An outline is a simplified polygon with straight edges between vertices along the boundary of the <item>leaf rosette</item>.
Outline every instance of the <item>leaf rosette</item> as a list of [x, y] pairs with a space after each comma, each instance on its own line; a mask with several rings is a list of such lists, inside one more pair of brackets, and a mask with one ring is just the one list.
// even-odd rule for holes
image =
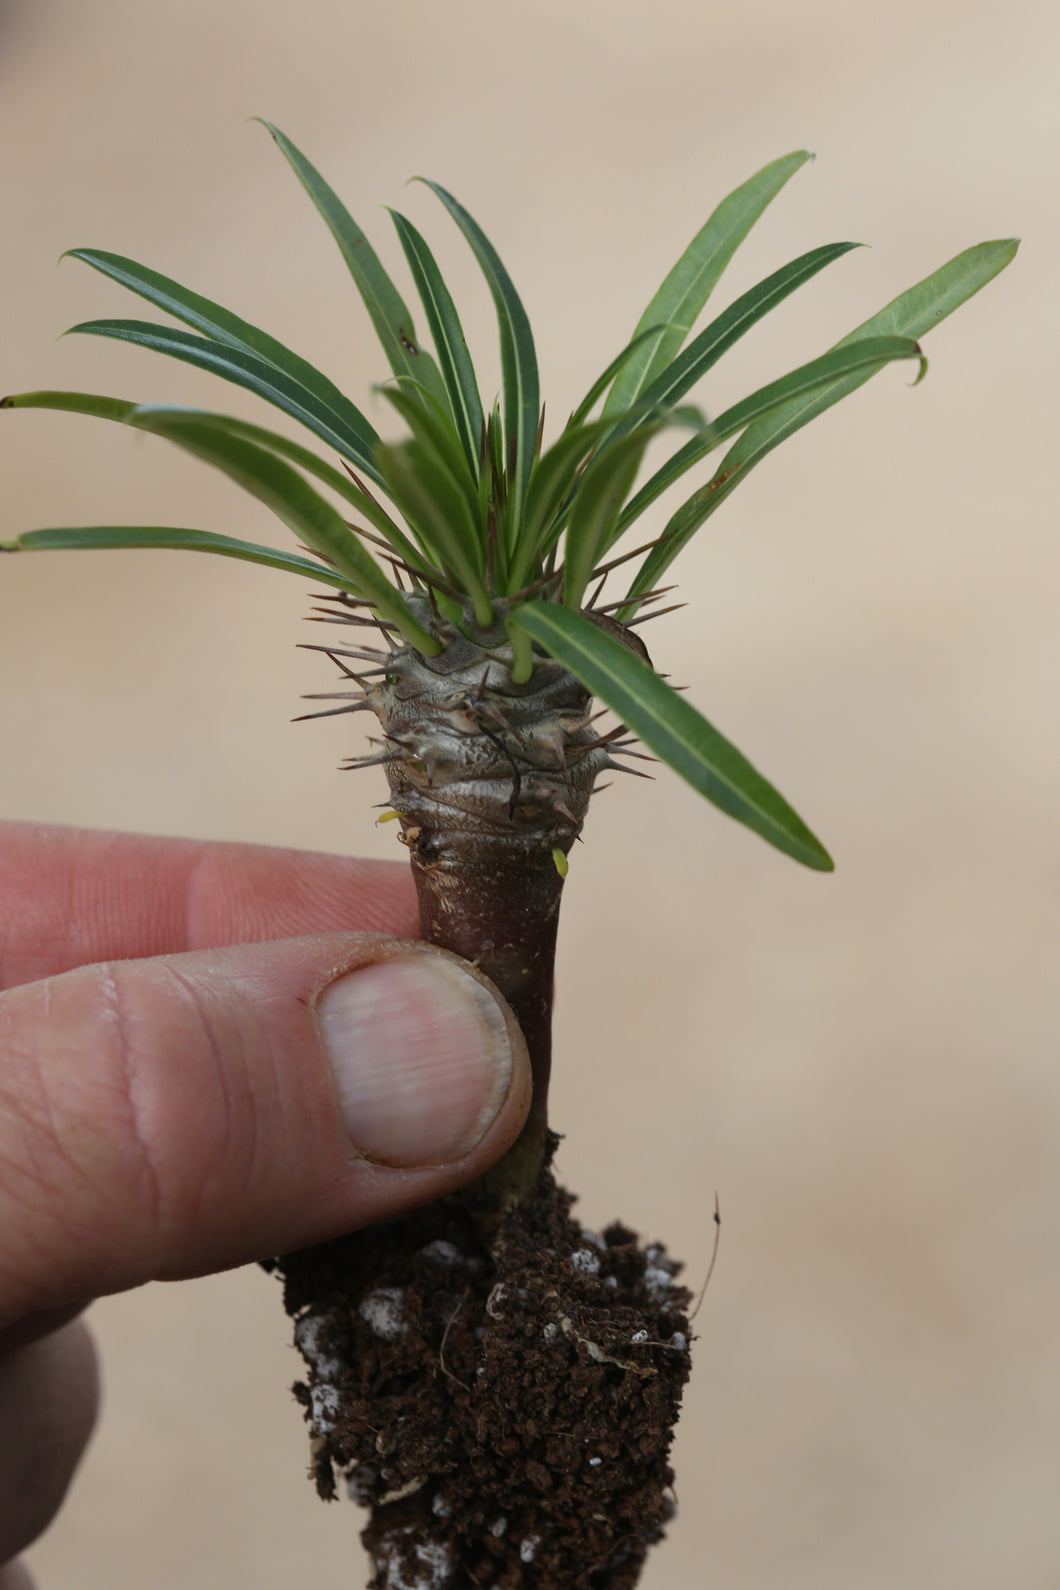
[[[273, 512], [305, 549], [289, 552], [206, 530], [167, 526], [95, 526], [31, 530], [0, 543], [6, 552], [154, 546], [244, 559], [311, 579], [330, 589], [350, 623], [374, 623], [428, 666], [458, 637], [485, 650], [518, 694], [551, 661], [619, 716], [630, 737], [610, 742], [607, 765], [636, 738], [716, 806], [797, 860], [820, 871], [833, 865], [825, 849], [775, 788], [629, 641], [630, 628], [657, 614], [663, 576], [695, 533], [770, 451], [891, 363], [910, 360], [927, 370], [919, 339], [1011, 262], [1015, 240], [983, 243], [956, 256], [817, 357], [768, 383], [708, 420], [686, 401], [726, 352], [778, 304], [856, 246], [842, 241], [805, 252], [748, 289], [701, 329], [694, 330], [723, 272], [750, 229], [810, 154], [796, 150], [759, 171], [718, 204], [654, 294], [626, 344], [590, 387], [559, 433], [545, 446], [537, 357], [528, 314], [496, 249], [464, 206], [437, 182], [427, 182], [478, 261], [496, 310], [503, 381], [497, 401], [484, 403], [455, 303], [426, 239], [405, 215], [389, 211], [434, 348], [422, 341], [405, 299], [366, 236], [320, 173], [277, 127], [263, 123], [329, 229], [372, 321], [391, 374], [382, 390], [407, 427], [407, 440], [385, 447], [369, 419], [329, 378], [290, 348], [229, 310], [153, 270], [111, 252], [79, 247], [69, 255], [130, 290], [175, 322], [93, 319], [70, 329], [164, 353], [250, 391], [301, 425], [338, 463], [277, 431], [205, 409], [138, 403], [88, 393], [40, 391], [7, 396], [0, 406], [74, 411], [150, 432], [221, 470]], [[629, 552], [616, 550], [646, 512], [727, 442], [730, 446], [644, 544]], [[521, 745], [506, 744], [503, 724], [484, 725], [520, 787], [528, 770]], [[648, 443], [674, 438], [665, 461], [640, 481]], [[371, 686], [349, 668], [363, 693], [329, 712], [359, 711]], [[623, 594], [601, 601], [606, 581], [613, 590], [622, 569]]]

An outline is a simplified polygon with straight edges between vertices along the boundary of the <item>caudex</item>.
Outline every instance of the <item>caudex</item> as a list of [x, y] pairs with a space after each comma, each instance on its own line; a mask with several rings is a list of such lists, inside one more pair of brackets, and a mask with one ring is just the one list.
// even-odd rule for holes
[[[664, 611], [670, 566], [698, 530], [774, 447], [896, 360], [926, 365], [918, 340], [1011, 262], [1016, 241], [985, 242], [956, 256], [818, 356], [708, 419], [683, 401], [726, 351], [772, 308], [855, 246], [841, 241], [804, 253], [745, 290], [694, 336], [691, 331], [740, 241], [810, 154], [799, 150], [769, 164], [718, 204], [654, 295], [627, 343], [548, 442], [531, 325], [506, 269], [479, 225], [445, 188], [427, 183], [471, 247], [497, 308], [502, 396], [484, 404], [456, 307], [425, 238], [403, 214], [390, 212], [431, 335], [432, 354], [372, 246], [323, 177], [278, 128], [264, 123], [335, 239], [370, 316], [392, 374], [380, 390], [408, 428], [407, 440], [385, 446], [367, 418], [328, 378], [283, 344], [214, 302], [125, 257], [84, 247], [70, 253], [181, 324], [106, 318], [72, 328], [168, 354], [251, 391], [300, 423], [339, 464], [283, 434], [221, 413], [65, 391], [21, 392], [0, 406], [78, 411], [156, 435], [222, 470], [275, 513], [304, 547], [290, 552], [184, 527], [100, 526], [31, 530], [0, 543], [3, 551], [161, 546], [244, 558], [318, 583], [316, 620], [337, 627], [335, 642], [316, 645], [343, 677], [316, 715], [373, 712], [381, 732], [352, 766], [382, 766], [419, 895], [422, 936], [474, 962], [507, 997], [528, 1041], [536, 1085], [524, 1134], [484, 1182], [391, 1228], [281, 1260], [309, 1379], [298, 1391], [310, 1419], [317, 1487], [333, 1495], [337, 1468], [375, 1513], [366, 1532], [376, 1586], [399, 1590], [452, 1586], [631, 1587], [667, 1515], [667, 1453], [687, 1364], [686, 1297], [662, 1248], [643, 1249], [623, 1226], [581, 1234], [551, 1176], [547, 1111], [553, 966], [561, 888], [598, 779], [653, 754], [723, 811], [808, 868], [831, 870], [828, 853], [783, 797], [697, 709], [654, 671], [639, 626]], [[646, 509], [728, 442], [728, 449], [663, 523], [620, 552]], [[637, 484], [649, 440], [674, 436], [667, 459]], [[595, 700], [619, 719], [605, 730]]]

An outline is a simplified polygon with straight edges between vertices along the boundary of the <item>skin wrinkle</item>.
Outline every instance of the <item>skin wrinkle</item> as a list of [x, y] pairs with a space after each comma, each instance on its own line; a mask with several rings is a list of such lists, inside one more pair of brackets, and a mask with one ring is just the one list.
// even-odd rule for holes
[[137, 958], [342, 929], [382, 932], [417, 938], [418, 916], [412, 880], [400, 862], [362, 862], [338, 856], [242, 844], [176, 840], [53, 828], [0, 820], [0, 973], [7, 988], [92, 962]]
[[159, 1229], [162, 1198], [160, 1179], [145, 1129], [138, 1084], [139, 1078], [130, 1042], [131, 1027], [127, 1019], [121, 987], [120, 966], [107, 961], [98, 967], [105, 1011], [110, 1015], [117, 1044], [127, 1116], [132, 1128], [131, 1137], [139, 1153], [141, 1172], [139, 1180], [148, 1188], [152, 1223], [157, 1233]]
[[[163, 970], [179, 988], [183, 1002], [193, 1010], [213, 1064], [213, 1087], [209, 1089], [211, 1134], [219, 1130], [219, 1143], [210, 1149], [213, 1165], [225, 1167], [226, 1175], [230, 1176], [234, 1145], [239, 1143], [242, 1158], [246, 1153], [245, 1134], [236, 1133], [234, 1121], [249, 1122], [251, 1130], [249, 1157], [251, 1171], [257, 1160], [257, 1110], [238, 1109], [234, 1101], [230, 1074], [238, 1045], [239, 1073], [245, 1080], [248, 1069], [242, 1030], [238, 1027], [226, 1033], [223, 1040], [210, 1016], [202, 991], [189, 981], [178, 968], [170, 963], [164, 963]], [[205, 1171], [195, 1180], [194, 1215], [196, 1226], [203, 1226], [211, 1179]], [[241, 1179], [244, 1186], [250, 1178], [249, 1174]]]
[[[53, 1148], [44, 1154], [44, 1163], [51, 1165], [61, 1164], [77, 1169], [66, 1148], [66, 1136], [61, 1129], [49, 1091], [45, 1085], [42, 1050], [39, 1045], [16, 1048], [7, 1022], [6, 1042], [0, 1043], [4, 1076], [19, 1077], [20, 1086], [7, 1097], [2, 1092], [5, 1119], [22, 1127], [21, 1144], [24, 1151], [28, 1144], [29, 1154], [19, 1152], [19, 1145], [14, 1145], [8, 1158], [2, 1180], [9, 1195], [16, 1198], [31, 1214], [53, 1218], [50, 1206], [55, 1201], [55, 1191], [40, 1173], [38, 1162], [41, 1139], [49, 1140]], [[44, 1196], [39, 1202], [14, 1191], [15, 1179], [27, 1185], [27, 1191], [37, 1188]]]
[[[64, 1118], [59, 1108], [60, 1098], [47, 1084], [44, 1070], [48, 1059], [41, 1021], [26, 1031], [30, 1043], [16, 1046], [4, 1003], [0, 998], [0, 1077], [19, 1078], [8, 1099], [0, 1092], [9, 1134], [14, 1123], [23, 1129], [0, 1170], [5, 1196], [22, 1207], [30, 1218], [23, 1228], [33, 1242], [33, 1232], [43, 1229], [45, 1241], [50, 1228], [58, 1222], [91, 1247], [94, 1233], [97, 1186], [74, 1152], [79, 1139], [78, 1121], [85, 1113], [81, 1100]], [[79, 1222], [72, 1213], [78, 1202], [71, 1199], [70, 1177], [90, 1190], [84, 1217]], [[8, 1244], [7, 1267], [16, 1284], [26, 1264], [26, 1254]], [[19, 1221], [6, 1223], [12, 1232], [19, 1228]]]
[[202, 931], [200, 919], [207, 916], [206, 906], [210, 896], [210, 886], [214, 885], [216, 869], [212, 847], [204, 843], [199, 848], [186, 875], [185, 886], [184, 928], [186, 947], [191, 950], [207, 946], [211, 935]]

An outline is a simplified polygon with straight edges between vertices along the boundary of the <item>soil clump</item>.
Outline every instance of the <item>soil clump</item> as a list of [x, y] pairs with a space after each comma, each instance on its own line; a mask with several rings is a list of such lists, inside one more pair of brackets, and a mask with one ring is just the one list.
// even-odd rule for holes
[[487, 1243], [460, 1194], [417, 1210], [400, 1219], [281, 1259], [286, 1303], [309, 1374], [294, 1388], [310, 1426], [313, 1476], [323, 1498], [337, 1495], [337, 1475], [372, 1515], [362, 1537], [374, 1563], [374, 1590], [633, 1590], [646, 1553], [673, 1512], [668, 1452], [689, 1367], [688, 1291], [674, 1280], [680, 1268], [658, 1244], [641, 1248], [634, 1232], [615, 1222], [600, 1234], [584, 1230], [570, 1215], [574, 1199], [546, 1169], [533, 1192]]

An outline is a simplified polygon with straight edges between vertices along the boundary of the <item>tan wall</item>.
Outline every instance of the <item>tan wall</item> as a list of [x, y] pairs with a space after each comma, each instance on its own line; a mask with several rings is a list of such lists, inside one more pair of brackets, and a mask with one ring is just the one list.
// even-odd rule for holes
[[[384, 371], [336, 255], [263, 131], [242, 118], [270, 115], [319, 163], [395, 259], [381, 203], [408, 206], [474, 302], [469, 331], [485, 347], [492, 313], [458, 241], [413, 172], [437, 175], [476, 212], [508, 261], [536, 325], [550, 411], [559, 418], [628, 332], [659, 278], [718, 197], [768, 159], [803, 143], [818, 151], [738, 257], [726, 298], [807, 246], [850, 235], [875, 245], [833, 266], [746, 340], [702, 396], [714, 410], [828, 343], [968, 243], [1019, 232], [1024, 249], [1010, 272], [929, 339], [933, 370], [918, 390], [892, 371], [773, 457], [712, 524], [681, 567], [688, 608], [654, 630], [656, 658], [783, 788], [837, 855], [833, 879], [806, 874], [715, 814], [667, 773], [601, 800], [571, 870], [560, 976], [556, 1124], [568, 1133], [561, 1164], [594, 1223], [619, 1213], [705, 1268], [716, 1188], [726, 1224], [677, 1452], [681, 1517], [646, 1578], [650, 1590], [1053, 1589], [1060, 1580], [1060, 1336], [1057, 1012], [1058, 575], [1056, 475], [1058, 10], [1046, 0], [810, 0], [709, 7], [686, 0], [447, 0], [300, 0], [8, 0], [0, 8], [0, 387], [65, 386], [257, 409], [202, 377], [136, 351], [56, 335], [82, 317], [138, 312], [131, 300], [58, 253], [81, 243], [131, 253], [262, 321], [360, 396]], [[382, 793], [331, 771], [352, 740], [343, 726], [287, 726], [299, 691], [327, 687], [328, 672], [297, 652], [303, 593], [274, 574], [192, 558], [98, 554], [0, 565], [0, 815], [392, 855], [368, 808]], [[92, 1310], [104, 1358], [109, 1410], [73, 1499], [32, 1559], [44, 1590], [359, 1584], [355, 1511], [319, 1506], [302, 1476], [306, 1436], [285, 1388], [296, 1372], [273, 1282], [250, 1271], [107, 1300]], [[153, 520], [272, 537], [263, 515], [208, 471], [89, 420], [15, 413], [0, 424], [0, 537], [36, 525]]]

